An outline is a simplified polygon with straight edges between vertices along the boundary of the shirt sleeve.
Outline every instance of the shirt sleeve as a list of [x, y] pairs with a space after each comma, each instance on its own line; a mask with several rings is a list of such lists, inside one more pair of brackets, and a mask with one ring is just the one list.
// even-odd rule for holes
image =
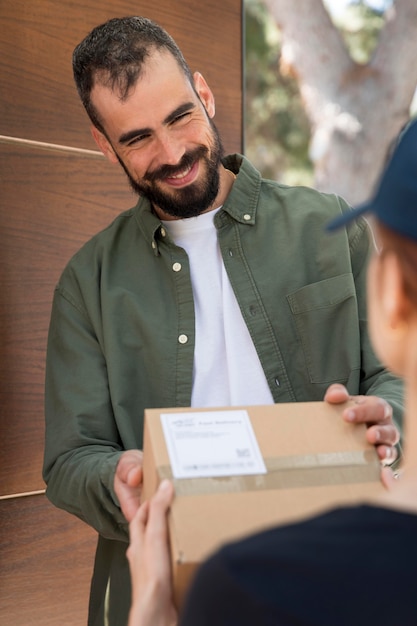
[[97, 337], [86, 313], [72, 295], [61, 286], [55, 290], [48, 338], [46, 372], [45, 399], [46, 432], [43, 475], [47, 486], [47, 495], [54, 505], [75, 515], [96, 529], [103, 537], [127, 541], [127, 524], [118, 504], [113, 488], [114, 475], [118, 460], [122, 452], [109, 394], [105, 360]]

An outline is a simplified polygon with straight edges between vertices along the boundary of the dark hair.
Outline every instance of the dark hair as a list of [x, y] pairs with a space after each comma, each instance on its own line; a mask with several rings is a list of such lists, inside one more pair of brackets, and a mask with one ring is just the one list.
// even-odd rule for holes
[[99, 81], [113, 90], [117, 89], [122, 99], [127, 97], [130, 89], [135, 85], [143, 69], [143, 64], [152, 51], [163, 49], [171, 53], [193, 86], [192, 73], [179, 48], [170, 35], [161, 27], [150, 19], [142, 17], [112, 18], [105, 23], [94, 28], [75, 49], [73, 53], [73, 73], [78, 92], [82, 102], [92, 122], [100, 131], [105, 132], [97, 112], [91, 102], [91, 92], [94, 86], [95, 82]]
[[382, 254], [391, 250], [397, 256], [401, 269], [404, 292], [413, 307], [417, 308], [417, 242], [413, 239], [404, 236], [383, 225], [379, 220], [375, 220], [375, 226], [377, 230], [379, 243], [381, 247]]

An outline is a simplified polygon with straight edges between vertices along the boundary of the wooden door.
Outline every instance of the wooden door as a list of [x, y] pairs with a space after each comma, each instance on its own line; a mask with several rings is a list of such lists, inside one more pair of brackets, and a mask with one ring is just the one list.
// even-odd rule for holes
[[227, 152], [242, 151], [242, 0], [214, 0], [197, 3], [193, 0], [121, 1], [93, 0], [62, 2], [55, 0], [0, 0], [0, 347], [0, 623], [7, 625], [77, 625], [85, 623], [96, 535], [94, 531], [68, 513], [56, 509], [46, 501], [41, 473], [44, 434], [43, 417], [43, 392], [45, 348], [53, 288], [67, 261], [84, 242], [113, 219], [114, 215], [136, 203], [122, 172], [109, 164], [97, 150], [89, 131], [89, 124], [78, 98], [72, 77], [71, 58], [73, 48], [94, 26], [116, 16], [139, 14], [155, 19], [174, 36], [193, 70], [202, 71], [216, 97], [216, 118]]

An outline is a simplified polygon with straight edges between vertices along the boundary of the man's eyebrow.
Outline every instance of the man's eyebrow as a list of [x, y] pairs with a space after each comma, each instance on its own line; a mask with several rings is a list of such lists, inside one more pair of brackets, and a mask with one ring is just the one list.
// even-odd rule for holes
[[178, 107], [164, 119], [164, 124], [168, 125], [169, 124], [173, 121], [179, 116], [187, 112], [188, 112], [196, 106], [194, 102], [186, 102]]
[[149, 134], [152, 132], [150, 128], [144, 128], [140, 129], [135, 129], [122, 134], [119, 138], [118, 141], [119, 144], [126, 144], [130, 141], [136, 137]]
[[[163, 122], [164, 125], [168, 125], [172, 122], [179, 116], [195, 108], [195, 102], [187, 102], [180, 105], [165, 118]], [[119, 138], [118, 141], [119, 144], [126, 144], [130, 141], [136, 137], [143, 135], [148, 135], [152, 133], [152, 128], [145, 128], [135, 129], [122, 134]]]

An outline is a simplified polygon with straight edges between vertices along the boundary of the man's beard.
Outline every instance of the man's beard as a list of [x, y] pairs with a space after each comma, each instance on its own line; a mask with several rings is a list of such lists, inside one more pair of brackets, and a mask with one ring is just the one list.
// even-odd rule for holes
[[[127, 176], [131, 187], [135, 193], [147, 197], [153, 206], [160, 208], [165, 213], [176, 218], [185, 218], [194, 217], [205, 211], [211, 206], [219, 192], [219, 167], [224, 151], [218, 131], [213, 122], [210, 120], [213, 141], [211, 147], [211, 155], [208, 147], [202, 146], [184, 154], [179, 164], [174, 166], [164, 165], [153, 172], [146, 174], [140, 182], [134, 179], [123, 162], [118, 156], [119, 161]], [[205, 165], [205, 177], [203, 181], [194, 183], [182, 188], [176, 189], [166, 192], [157, 185], [158, 181], [177, 174], [190, 167], [195, 161], [200, 159]]]

